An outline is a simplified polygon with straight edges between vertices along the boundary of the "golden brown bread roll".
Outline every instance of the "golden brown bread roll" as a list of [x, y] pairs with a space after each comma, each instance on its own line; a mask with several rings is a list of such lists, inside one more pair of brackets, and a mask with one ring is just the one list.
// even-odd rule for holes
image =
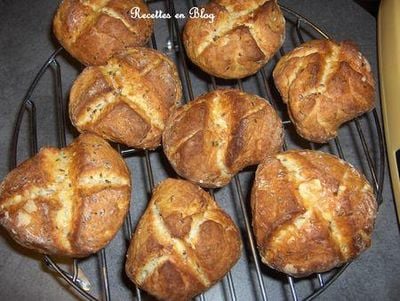
[[354, 44], [350, 42], [337, 42], [329, 40], [312, 40], [301, 45], [281, 58], [274, 70], [273, 75], [276, 86], [288, 108], [289, 115], [295, 126], [298, 133], [303, 137], [311, 141], [322, 143], [337, 136], [338, 128], [344, 123], [374, 108], [374, 81], [370, 65]]
[[122, 158], [106, 141], [92, 134], [83, 134], [67, 147], [60, 149], [50, 147], [42, 148], [38, 154], [22, 163], [7, 175], [0, 187], [0, 222], [10, 234], [19, 244], [42, 253], [76, 257], [83, 257], [96, 252], [108, 244], [119, 229], [129, 208], [130, 198], [130, 173]]
[[233, 89], [217, 90], [204, 95], [178, 109], [169, 117], [163, 136], [163, 145], [165, 154], [177, 173], [181, 176], [204, 187], [220, 187], [226, 185], [237, 172], [246, 167], [260, 163], [266, 156], [278, 152], [281, 148], [283, 140], [283, 130], [281, 121], [275, 111], [265, 99]]
[[254, 231], [263, 262], [273, 268], [296, 277], [300, 277], [319, 272], [324, 272], [341, 265], [353, 259], [370, 246], [374, 222], [377, 212], [377, 204], [372, 188], [364, 176], [348, 163], [332, 155], [315, 151], [290, 151], [270, 157], [258, 167], [252, 192], [251, 201]]
[[215, 21], [203, 18], [191, 18], [184, 27], [183, 40], [187, 54], [192, 61], [207, 73], [223, 78], [242, 78], [256, 73], [261, 67], [265, 65], [268, 61], [281, 46], [285, 36], [285, 20], [275, 0], [213, 0], [204, 7], [206, 14], [214, 14]]
[[138, 286], [161, 300], [188, 300], [208, 288], [224, 276], [238, 260], [240, 256], [241, 244], [238, 229], [231, 219], [217, 204], [211, 196], [199, 187], [185, 180], [166, 179], [157, 186], [146, 210], [141, 218], [133, 236], [127, 255], [126, 272], [130, 279]]
[[81, 132], [91, 132], [111, 141], [118, 142], [134, 148], [155, 148], [160, 145], [162, 132], [170, 112], [179, 104], [182, 94], [181, 83], [174, 63], [165, 55], [157, 51], [146, 48], [130, 48], [116, 54], [103, 66], [87, 67], [75, 81], [70, 94], [69, 112], [72, 123]]
[[55, 35], [63, 47], [74, 57], [82, 63], [86, 65], [100, 65], [105, 64], [110, 57], [116, 52], [128, 47], [137, 46], [144, 46], [148, 41], [152, 33], [153, 27], [153, 19], [133, 18], [130, 13], [132, 8], [138, 7], [142, 14], [148, 14], [149, 10], [142, 0], [63, 0], [59, 6], [53, 21], [53, 30]]

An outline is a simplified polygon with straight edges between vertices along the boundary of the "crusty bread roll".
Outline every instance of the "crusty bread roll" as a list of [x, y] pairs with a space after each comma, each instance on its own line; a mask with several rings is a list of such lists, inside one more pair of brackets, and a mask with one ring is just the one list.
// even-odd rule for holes
[[217, 204], [211, 196], [199, 187], [185, 180], [166, 179], [157, 186], [145, 212], [141, 218], [133, 236], [127, 255], [126, 272], [130, 279], [138, 286], [161, 300], [188, 300], [205, 290], [223, 277], [240, 258], [241, 243], [238, 229], [231, 219]]
[[214, 21], [204, 18], [191, 18], [184, 27], [183, 40], [187, 54], [192, 61], [207, 73], [226, 79], [246, 77], [255, 73], [270, 59], [281, 46], [285, 37], [285, 20], [275, 0], [213, 0], [204, 7], [206, 14], [212, 14], [216, 17]]
[[263, 262], [273, 268], [296, 277], [302, 277], [314, 273], [327, 271], [353, 259], [370, 246], [374, 222], [377, 212], [377, 204], [372, 188], [364, 176], [348, 163], [326, 153], [304, 150], [306, 151], [290, 151], [270, 157], [258, 167], [252, 192], [251, 201], [254, 231]]
[[60, 149], [50, 147], [42, 148], [38, 154], [22, 163], [7, 175], [0, 187], [0, 222], [15, 240], [21, 245], [45, 254], [55, 254], [63, 256], [83, 257], [96, 252], [107, 245], [119, 229], [122, 224], [130, 204], [130, 173], [122, 158], [106, 141], [92, 134], [83, 134], [67, 147]]
[[98, 0], [63, 0], [59, 6], [53, 21], [53, 30], [55, 35], [63, 47], [74, 57], [82, 63], [86, 65], [103, 65], [116, 52], [125, 48], [135, 46], [143, 46], [148, 42], [153, 30], [153, 19], [135, 18], [131, 15], [132, 8], [139, 7], [141, 14], [148, 14], [149, 10], [142, 0], [114, 0], [110, 1]]
[[111, 141], [118, 142], [134, 148], [155, 148], [160, 145], [162, 132], [169, 114], [180, 102], [182, 91], [179, 75], [173, 62], [165, 55], [157, 51], [146, 48], [130, 48], [114, 55], [106, 65], [87, 67], [75, 81], [70, 93], [69, 113], [72, 123], [81, 132], [91, 132]]
[[303, 44], [282, 57], [275, 68], [273, 74], [276, 86], [288, 107], [289, 115], [294, 124], [299, 135], [311, 141], [322, 143], [337, 136], [338, 128], [344, 123], [374, 108], [374, 81], [370, 65], [354, 44], [350, 42], [337, 42], [329, 40], [313, 40]]
[[216, 90], [202, 96], [178, 109], [168, 120], [163, 136], [163, 143], [164, 151], [169, 161], [177, 173], [181, 176], [204, 187], [220, 187], [226, 185], [236, 173], [248, 166], [258, 164], [267, 156], [280, 151], [283, 140], [283, 129], [281, 121], [275, 111], [265, 99], [233, 89]]

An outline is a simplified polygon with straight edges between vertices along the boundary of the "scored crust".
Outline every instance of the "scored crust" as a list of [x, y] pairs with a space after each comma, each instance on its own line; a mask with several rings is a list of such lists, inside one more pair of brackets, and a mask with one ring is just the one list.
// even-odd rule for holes
[[275, 0], [253, 0], [249, 1], [215, 0], [204, 6], [205, 13], [215, 15], [215, 21], [210, 23], [208, 19], [200, 18], [192, 18], [184, 25], [183, 40], [189, 58], [204, 71], [215, 76], [228, 79], [245, 77], [255, 73], [271, 58], [283, 43], [285, 36], [285, 20]]
[[246, 167], [260, 163], [267, 156], [280, 151], [283, 141], [283, 130], [282, 123], [272, 106], [263, 98], [234, 89], [224, 89], [211, 92], [201, 96], [195, 100], [177, 109], [169, 118], [163, 136], [163, 149], [169, 161], [177, 173], [187, 179], [204, 187], [220, 187], [226, 185], [237, 172]]
[[142, 14], [146, 14], [150, 12], [146, 4], [141, 0], [63, 0], [60, 5], [55, 15], [53, 22], [53, 30], [55, 35], [63, 47], [74, 57], [82, 63], [86, 65], [100, 65], [105, 64], [110, 57], [116, 52], [128, 47], [137, 46], [144, 46], [148, 41], [153, 30], [153, 19], [132, 18], [130, 14], [130, 10], [135, 7], [139, 8]]
[[75, 81], [71, 89], [69, 107], [69, 115], [74, 126], [81, 132], [92, 132], [108, 140], [121, 143], [134, 148], [155, 148], [160, 145], [162, 132], [170, 112], [176, 108], [180, 103], [182, 92], [181, 84], [177, 70], [174, 64], [166, 55], [152, 49], [136, 47], [116, 53], [104, 66], [87, 67]]
[[330, 40], [312, 40], [301, 45], [282, 57], [273, 71], [273, 75], [276, 86], [288, 108], [289, 115], [294, 124], [299, 135], [311, 141], [323, 143], [337, 136], [338, 128], [344, 123], [374, 108], [375, 85], [370, 65], [352, 42], [337, 42]]
[[240, 255], [241, 245], [238, 229], [231, 219], [217, 204], [211, 196], [199, 187], [185, 180], [166, 179], [155, 188], [153, 195], [145, 212], [141, 218], [133, 236], [127, 255], [126, 266], [126, 272], [130, 279], [140, 287], [161, 300], [188, 300], [211, 286], [223, 277], [237, 261]]
[[96, 252], [109, 243], [121, 226], [129, 207], [131, 187], [129, 170], [120, 156], [106, 141], [92, 134], [82, 134], [66, 148], [58, 149], [50, 147], [42, 148], [38, 154], [22, 163], [7, 175], [0, 187], [0, 222], [10, 234], [19, 244], [42, 253], [74, 257], [82, 257]]
[[371, 244], [371, 237], [377, 212], [377, 203], [371, 186], [362, 174], [348, 163], [332, 155], [315, 151], [289, 151], [270, 157], [258, 167], [252, 191], [251, 202], [253, 219], [252, 223], [257, 243], [263, 262], [273, 268], [296, 277], [302, 277], [315, 273], [327, 271], [355, 258]]

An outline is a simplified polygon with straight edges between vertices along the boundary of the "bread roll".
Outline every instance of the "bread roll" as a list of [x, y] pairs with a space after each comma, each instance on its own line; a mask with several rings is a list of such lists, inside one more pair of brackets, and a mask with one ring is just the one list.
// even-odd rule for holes
[[290, 151], [270, 157], [258, 167], [252, 192], [251, 201], [254, 231], [258, 246], [263, 262], [273, 268], [296, 277], [302, 277], [314, 273], [327, 271], [355, 258], [371, 244], [371, 237], [377, 212], [377, 203], [371, 186], [362, 174], [348, 163], [328, 154], [315, 151]]
[[188, 104], [181, 107], [169, 117], [163, 137], [163, 143], [164, 151], [170, 163], [179, 175], [204, 187], [220, 187], [228, 184], [232, 177], [242, 169], [248, 166], [260, 163], [266, 156], [278, 152], [281, 148], [283, 140], [283, 130], [281, 121], [275, 111], [265, 99], [233, 89], [217, 90], [201, 96]]
[[94, 135], [88, 134], [83, 134], [67, 147], [60, 149], [50, 147], [42, 148], [38, 154], [22, 163], [8, 174], [1, 184], [0, 189], [0, 223], [10, 234], [13, 239], [23, 246], [45, 254], [56, 254], [62, 256], [83, 257], [96, 252], [107, 245], [119, 229], [129, 208], [130, 198], [130, 176], [129, 171], [120, 155], [104, 140]]
[[275, 0], [213, 0], [204, 7], [206, 14], [212, 14], [216, 17], [214, 21], [204, 18], [191, 18], [184, 27], [183, 40], [188, 57], [204, 71], [215, 76], [228, 79], [245, 77], [253, 74], [263, 67], [281, 46], [285, 37], [285, 20]]
[[153, 31], [153, 19], [133, 18], [131, 14], [132, 8], [139, 7], [141, 14], [148, 14], [149, 10], [142, 0], [113, 0], [109, 1], [99, 0], [63, 0], [59, 6], [53, 21], [53, 30], [55, 35], [63, 47], [74, 57], [82, 63], [86, 65], [103, 65], [116, 52], [129, 47], [146, 45]]
[[199, 187], [184, 180], [167, 179], [159, 184], [154, 191], [148, 206], [137, 227], [127, 254], [126, 273], [133, 282], [141, 288], [161, 300], [188, 300], [207, 289], [224, 276], [239, 259], [241, 248], [241, 243], [238, 230], [231, 219], [217, 204], [211, 196]]
[[87, 67], [73, 84], [70, 95], [69, 111], [71, 120], [75, 127], [81, 132], [92, 132], [108, 140], [121, 143], [134, 148], [155, 148], [161, 144], [161, 135], [170, 112], [179, 104], [182, 94], [181, 83], [174, 63], [165, 55], [157, 51], [146, 48], [130, 48], [116, 54], [105, 66], [99, 66]]
[[273, 74], [276, 86], [288, 108], [289, 115], [294, 124], [299, 135], [308, 140], [320, 143], [326, 142], [336, 136], [339, 127], [344, 123], [374, 108], [374, 81], [370, 65], [354, 44], [350, 42], [337, 42], [329, 40], [314, 40], [305, 43], [282, 57], [275, 68]]

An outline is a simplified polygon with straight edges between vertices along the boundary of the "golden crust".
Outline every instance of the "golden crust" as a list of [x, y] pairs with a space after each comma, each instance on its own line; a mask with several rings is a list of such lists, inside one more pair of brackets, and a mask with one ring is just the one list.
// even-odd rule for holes
[[163, 145], [164, 151], [169, 161], [177, 173], [187, 179], [204, 187], [220, 187], [226, 185], [237, 172], [246, 167], [260, 163], [266, 156], [279, 152], [283, 141], [283, 129], [281, 121], [275, 111], [266, 100], [255, 95], [245, 93], [235, 89], [228, 89], [224, 90], [216, 90], [201, 96], [195, 100], [177, 109], [169, 118], [163, 136]]
[[55, 15], [53, 22], [53, 30], [55, 35], [63, 47], [74, 57], [82, 63], [86, 65], [103, 65], [116, 52], [128, 47], [137, 46], [144, 46], [148, 41], [153, 30], [153, 19], [146, 19], [132, 18], [130, 15], [130, 10], [135, 7], [139, 7], [142, 14], [148, 14], [149, 10], [142, 0], [63, 0], [60, 5]]
[[253, 228], [263, 262], [273, 268], [296, 277], [302, 277], [314, 273], [327, 271], [355, 258], [371, 244], [371, 237], [377, 212], [377, 204], [372, 188], [364, 176], [348, 163], [328, 154], [315, 151], [290, 151], [270, 157], [258, 167], [252, 191], [251, 201], [253, 221]]
[[223, 277], [237, 261], [240, 255], [241, 245], [238, 229], [231, 219], [217, 204], [211, 196], [199, 187], [185, 180], [166, 179], [155, 188], [153, 195], [145, 212], [141, 218], [134, 234], [127, 254], [126, 273], [135, 284], [161, 300], [188, 300], [211, 286]]
[[165, 55], [157, 51], [146, 48], [129, 48], [116, 54], [103, 66], [97, 66], [87, 67], [75, 81], [70, 92], [69, 113], [73, 125], [81, 132], [92, 132], [108, 140], [120, 143], [136, 148], [148, 148], [153, 149], [160, 145], [162, 132], [170, 112], [179, 105], [182, 94], [181, 84], [177, 70], [173, 62]]
[[200, 18], [192, 18], [184, 25], [183, 40], [189, 58], [197, 65], [207, 73], [223, 78], [242, 78], [255, 73], [266, 64], [283, 43], [285, 35], [285, 20], [275, 0], [253, 0], [249, 1], [239, 0], [214, 0], [204, 7], [206, 13], [215, 15], [215, 21], [210, 23], [208, 19]]
[[370, 65], [354, 44], [348, 41], [340, 42], [329, 40], [313, 40], [303, 44], [282, 57], [275, 68], [273, 74], [276, 86], [288, 108], [289, 115], [295, 126], [298, 133], [307, 140], [323, 143], [337, 136], [338, 128], [344, 123], [374, 108], [375, 85]]
[[58, 149], [50, 147], [42, 148], [38, 154], [22, 163], [7, 175], [0, 187], [0, 222], [10, 234], [19, 244], [42, 253], [74, 257], [83, 257], [96, 252], [108, 244], [120, 228], [129, 207], [131, 187], [129, 170], [120, 156], [106, 141], [92, 134], [82, 134], [66, 148]]

